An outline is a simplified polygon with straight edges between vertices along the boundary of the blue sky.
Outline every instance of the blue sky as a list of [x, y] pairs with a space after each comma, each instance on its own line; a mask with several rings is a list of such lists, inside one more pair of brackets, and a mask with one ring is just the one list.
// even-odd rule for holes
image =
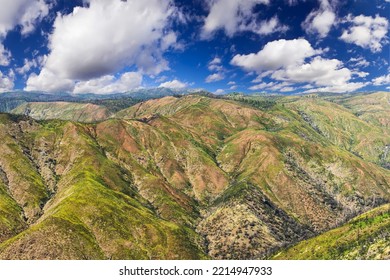
[[389, 34], [390, 0], [197, 0], [193, 1], [177, 0], [50, 0], [0, 0], [0, 92], [15, 90], [103, 94], [126, 91], [142, 87], [201, 88], [217, 93], [226, 93], [236, 91], [249, 93], [262, 92], [291, 94], [296, 93], [321, 91], [332, 92], [352, 92], [390, 89], [389, 61], [390, 63]]

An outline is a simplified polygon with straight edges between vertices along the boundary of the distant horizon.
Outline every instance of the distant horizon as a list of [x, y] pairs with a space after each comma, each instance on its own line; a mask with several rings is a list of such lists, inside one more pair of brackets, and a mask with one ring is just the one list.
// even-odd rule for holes
[[116, 95], [124, 95], [138, 92], [143, 90], [148, 91], [156, 90], [161, 89], [169, 90], [173, 92], [173, 94], [195, 94], [203, 91], [217, 96], [220, 96], [232, 94], [255, 95], [259, 94], [264, 95], [275, 95], [288, 96], [292, 95], [313, 94], [333, 94], [337, 95], [350, 94], [363, 94], [379, 92], [390, 92], [390, 90], [364, 90], [352, 92], [320, 92], [322, 91], [306, 93], [302, 92], [287, 93], [273, 92], [259, 92], [228, 91], [223, 93], [217, 94], [207, 90], [208, 89], [190, 88], [176, 89], [174, 88], [150, 87], [148, 88], [142, 88], [132, 89], [127, 91], [121, 92], [102, 93], [88, 92], [83, 93], [61, 92], [35, 91], [28, 91], [21, 89], [16, 89], [9, 91], [0, 92], [0, 95], [10, 93], [35, 93], [51, 95], [72, 95], [70, 96], [87, 95], [105, 96]]

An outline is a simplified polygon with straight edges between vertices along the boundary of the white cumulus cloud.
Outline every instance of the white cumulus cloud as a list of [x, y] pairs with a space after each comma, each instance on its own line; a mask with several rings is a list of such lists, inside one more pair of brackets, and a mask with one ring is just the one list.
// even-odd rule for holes
[[238, 87], [235, 81], [230, 81], [226, 84], [229, 86], [230, 86], [230, 90], [236, 90]]
[[58, 92], [72, 92], [76, 94], [85, 93], [107, 94], [112, 93], [119, 93], [140, 87], [142, 83], [142, 74], [135, 72], [130, 72], [124, 73], [118, 78], [112, 75], [106, 75], [98, 78], [85, 81], [76, 81], [69, 79], [62, 79], [52, 74], [52, 72], [43, 69], [39, 75], [33, 74], [29, 77], [25, 91], [35, 91]]
[[14, 74], [11, 70], [8, 74], [3, 74], [0, 70], [0, 92], [3, 92], [12, 90], [14, 86]]
[[388, 31], [389, 25], [388, 19], [381, 17], [378, 14], [374, 17], [361, 15], [354, 17], [352, 15], [348, 15], [344, 21], [350, 25], [349, 29], [344, 30], [340, 38], [342, 40], [348, 43], [352, 43], [357, 45], [363, 48], [370, 49], [374, 53], [381, 51], [383, 45], [388, 43], [387, 35]]
[[350, 59], [349, 62], [353, 67], [358, 67], [356, 68], [362, 67], [364, 68], [369, 66], [370, 64], [370, 62], [369, 62], [364, 58], [360, 56], [359, 57], [355, 57]]
[[31, 59], [24, 59], [24, 63], [23, 66], [16, 69], [16, 72], [23, 75], [31, 71], [32, 69], [41, 67], [44, 63], [46, 59], [46, 56], [38, 56], [38, 57]]
[[350, 82], [352, 83], [348, 83], [341, 85], [337, 85], [325, 87], [316, 88], [305, 91], [304, 93], [327, 92], [341, 93], [348, 92], [353, 92], [359, 89], [364, 87], [364, 86], [368, 85], [368, 83], [358, 82]]
[[225, 90], [223, 89], [218, 89], [213, 93], [217, 95], [221, 95], [225, 94]]
[[291, 87], [292, 84], [288, 82], [271, 82], [265, 83], [267, 82], [262, 82], [262, 83], [252, 86], [248, 89], [253, 90], [260, 90], [264, 89], [273, 91], [277, 91], [286, 92], [295, 90], [295, 88]]
[[[258, 77], [252, 82], [257, 83], [267, 76], [275, 81], [267, 83], [263, 82], [250, 87], [251, 90], [255, 90], [264, 89], [278, 91], [291, 91], [296, 89], [292, 84], [309, 84], [322, 90], [331, 91], [341, 91], [339, 92], [353, 91], [366, 85], [365, 83], [355, 83], [351, 82], [354, 75], [359, 76], [364, 76], [365, 72], [352, 71], [344, 66], [340, 60], [334, 59], [327, 59], [320, 56], [324, 51], [313, 49], [310, 43], [304, 39], [295, 39], [293, 40], [280, 40], [267, 43], [259, 52], [246, 55], [237, 55], [232, 59], [231, 64], [238, 66], [249, 72], [254, 72], [258, 73]], [[280, 80], [287, 84], [279, 84]]]
[[207, 83], [210, 83], [222, 80], [225, 78], [223, 74], [221, 73], [215, 73], [210, 75], [205, 79], [206, 84]]
[[261, 35], [265, 35], [276, 32], [281, 32], [286, 31], [288, 27], [280, 23], [279, 19], [275, 16], [268, 20], [257, 21], [256, 16], [253, 11], [256, 5], [262, 4], [265, 5], [269, 5], [271, 1], [269, 0], [212, 0], [208, 2], [209, 8], [209, 13], [205, 20], [204, 25], [202, 29], [201, 36], [204, 39], [209, 39], [217, 30], [222, 30], [230, 37], [234, 36], [237, 32], [250, 31]]
[[271, 82], [267, 83], [266, 82], [262, 82], [262, 83], [255, 85], [252, 86], [248, 89], [253, 90], [257, 90], [266, 89], [271, 87], [275, 85], [276, 84], [275, 82]]
[[226, 70], [225, 69], [222, 65], [222, 60], [218, 57], [216, 57], [210, 61], [208, 65], [208, 67], [209, 71], [213, 71], [216, 73], [210, 74], [210, 75], [206, 77], [205, 82], [208, 83], [219, 81], [224, 79], [225, 78], [225, 74], [224, 74]]
[[117, 80], [114, 75], [108, 75], [95, 79], [90, 79], [92, 80], [78, 82], [75, 86], [73, 93], [94, 93], [99, 94], [120, 93], [124, 92], [140, 87], [143, 79], [141, 74], [136, 72], [126, 72], [120, 76]]
[[306, 58], [313, 56], [322, 52], [319, 50], [314, 50], [309, 42], [304, 39], [296, 39], [290, 40], [280, 39], [282, 40], [273, 41], [266, 44], [262, 50], [257, 53], [253, 53], [246, 55], [235, 55], [231, 61], [231, 65], [239, 66], [248, 71], [255, 71], [258, 73], [268, 70], [276, 70], [280, 68], [303, 63]]
[[258, 24], [252, 23], [252, 25], [250, 29], [254, 32], [260, 35], [266, 35], [277, 32], [284, 32], [288, 30], [288, 26], [281, 24], [278, 17], [274, 15], [271, 19], [262, 21]]
[[320, 6], [318, 10], [315, 10], [310, 13], [302, 24], [302, 28], [308, 33], [317, 34], [321, 39], [327, 36], [331, 29], [336, 23], [337, 19], [335, 12], [335, 6], [337, 5], [337, 1], [333, 0], [332, 3], [328, 0], [320, 0]]
[[165, 88], [178, 89], [182, 89], [188, 87], [188, 84], [185, 83], [175, 79], [174, 80], [162, 83], [158, 86], [161, 88]]
[[7, 33], [9, 31], [15, 28], [15, 26], [21, 26], [21, 30], [22, 34], [26, 34], [32, 32], [35, 28], [36, 24], [46, 16], [48, 15], [49, 9], [49, 5], [46, 1], [42, 0], [30, 1], [32, 0], [1, 0], [0, 19], [0, 37], [4, 37]]
[[275, 79], [280, 80], [284, 80], [297, 83], [304, 83], [308, 82], [313, 83], [318, 86], [337, 85], [342, 85], [346, 83], [350, 80], [352, 76], [352, 72], [348, 69], [344, 67], [342, 62], [336, 59], [324, 59], [318, 56], [310, 62], [295, 66], [290, 66], [285, 69], [279, 70], [273, 73], [272, 76]]
[[291, 92], [296, 90], [296, 88], [294, 87], [284, 87], [279, 90], [281, 92]]
[[221, 59], [219, 57], [215, 57], [214, 59], [210, 61], [208, 65], [208, 69], [211, 71], [219, 71], [223, 70], [223, 67], [221, 63], [222, 63]]
[[2, 42], [6, 36], [9, 31], [13, 30], [16, 26], [20, 26], [22, 35], [25, 35], [35, 30], [36, 24], [49, 14], [50, 5], [43, 0], [38, 0], [34, 1], [28, 0], [1, 0], [0, 3], [1, 8], [0, 9], [0, 66], [8, 66], [11, 58], [11, 54], [9, 50], [6, 50]]
[[372, 80], [373, 84], [377, 86], [384, 85], [389, 85], [390, 83], [390, 74], [382, 76], [376, 78]]
[[108, 1], [104, 0], [88, 0], [89, 5], [74, 8], [73, 12], [67, 15], [58, 14], [54, 24], [53, 32], [50, 37], [49, 47], [50, 51], [45, 64], [40, 74], [31, 76], [27, 83], [27, 88], [39, 88], [48, 90], [40, 87], [51, 82], [48, 78], [55, 77], [54, 85], [50, 86], [51, 90], [57, 91], [65, 88], [71, 89], [69, 81], [77, 82], [95, 79], [116, 73], [127, 66], [136, 67], [137, 71], [143, 74], [156, 75], [169, 68], [168, 63], [163, 57], [163, 52], [176, 43], [177, 36], [169, 28], [174, 17], [178, 12], [172, 1], [146, 0], [142, 1], [134, 0], [123, 1], [119, 0]]
[[6, 51], [4, 47], [0, 42], [0, 66], [8, 66], [10, 62], [10, 59], [11, 55], [9, 51], [7, 49]]
[[32, 73], [29, 77], [26, 83], [24, 90], [29, 91], [35, 91], [56, 92], [72, 92], [76, 83], [70, 79], [61, 78], [45, 68], [43, 68], [39, 75]]

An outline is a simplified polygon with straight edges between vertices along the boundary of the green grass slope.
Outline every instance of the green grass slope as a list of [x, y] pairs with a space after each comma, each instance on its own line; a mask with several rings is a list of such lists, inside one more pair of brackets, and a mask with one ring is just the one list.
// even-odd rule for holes
[[[375, 164], [370, 163], [339, 145], [312, 127], [312, 125], [303, 119], [298, 110], [276, 104], [264, 111], [253, 108], [252, 104], [245, 105], [235, 102], [196, 96], [189, 96], [182, 98], [166, 97], [161, 102], [152, 100], [119, 113], [122, 118], [135, 118], [153, 127], [173, 135], [170, 140], [179, 139], [170, 126], [161, 126], [161, 119], [167, 118], [185, 131], [204, 146], [202, 147], [221, 170], [225, 172], [229, 179], [229, 188], [209, 201], [212, 204], [205, 208], [204, 217], [198, 229], [206, 238], [209, 245], [209, 253], [213, 258], [247, 257], [260, 257], [273, 248], [305, 238], [311, 234], [318, 233], [338, 225], [353, 216], [389, 200], [390, 173]], [[271, 223], [255, 239], [243, 233], [247, 224], [251, 224], [255, 227], [264, 228], [264, 216], [259, 213], [269, 206], [266, 201], [298, 222], [296, 233], [287, 235], [280, 229], [274, 230]], [[251, 191], [254, 197], [260, 198], [255, 208], [250, 206], [250, 201], [240, 200], [236, 209], [236, 199], [224, 194], [249, 183], [254, 187]], [[237, 240], [242, 233], [243, 239], [239, 247], [236, 242], [235, 249], [220, 245], [221, 236], [226, 236], [226, 242]], [[228, 223], [232, 208], [242, 224], [233, 221]], [[225, 201], [213, 205], [214, 198], [226, 197]], [[261, 242], [266, 238], [273, 241], [264, 246]], [[334, 105], [324, 101], [330, 110]], [[175, 158], [167, 155], [164, 162]], [[354, 114], [348, 114], [348, 118], [355, 120]], [[248, 244], [257, 249], [247, 250]], [[275, 232], [281, 234], [275, 239]], [[233, 232], [231, 226], [238, 229]], [[251, 252], [247, 256], [242, 252]], [[268, 216], [273, 212], [267, 210]], [[214, 172], [208, 171], [209, 176]], [[178, 150], [172, 146], [173, 151]]]
[[[319, 133], [336, 145], [357, 155], [369, 161], [377, 163], [390, 162], [390, 154], [384, 154], [387, 146], [390, 144], [390, 131], [378, 125], [368, 122], [366, 118], [360, 118], [344, 107], [322, 99], [310, 97], [303, 97], [296, 101], [286, 104], [287, 107], [299, 113], [303, 120], [313, 127]], [[387, 115], [384, 111], [382, 114], [385, 116]]]
[[325, 99], [335, 102], [340, 104], [353, 112], [357, 116], [361, 119], [374, 124], [380, 126], [390, 129], [390, 92], [376, 92], [368, 94], [351, 94], [344, 96], [329, 97]]
[[[87, 126], [63, 122], [43, 124], [33, 128], [29, 127], [24, 132], [29, 141], [32, 157], [37, 156], [36, 151], [40, 154], [47, 154], [51, 157], [55, 157], [55, 171], [56, 182], [50, 198], [42, 207], [39, 217], [28, 229], [2, 243], [0, 247], [0, 258], [5, 259], [163, 259], [200, 259], [206, 257], [198, 243], [198, 236], [188, 227], [160, 218], [151, 205], [138, 195], [131, 181], [131, 175], [111, 161], [107, 159]], [[13, 219], [18, 216], [15, 212]], [[36, 170], [40, 170], [38, 163]]]
[[325, 233], [311, 239], [303, 241], [290, 248], [277, 253], [273, 258], [276, 259], [287, 259], [291, 260], [298, 259], [330, 259], [334, 260], [339, 259], [390, 259], [390, 205], [388, 204], [383, 206], [376, 208], [353, 219], [344, 225], [340, 227], [331, 230]]

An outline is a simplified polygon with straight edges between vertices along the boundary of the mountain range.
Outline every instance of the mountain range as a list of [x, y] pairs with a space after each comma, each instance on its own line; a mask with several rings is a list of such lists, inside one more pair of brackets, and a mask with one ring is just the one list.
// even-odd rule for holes
[[0, 259], [308, 259], [390, 259], [390, 92], [377, 92], [356, 94], [254, 95], [233, 94], [217, 96], [203, 92], [173, 92], [155, 89], [134, 94], [96, 97], [91, 95], [80, 96], [15, 93], [0, 94], [0, 196]]

